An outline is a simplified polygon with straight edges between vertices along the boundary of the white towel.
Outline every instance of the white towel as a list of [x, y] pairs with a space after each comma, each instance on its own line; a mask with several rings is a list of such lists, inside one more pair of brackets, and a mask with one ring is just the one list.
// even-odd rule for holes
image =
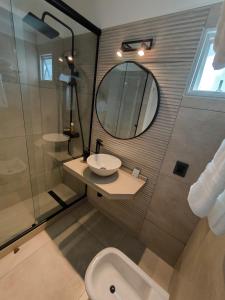
[[225, 159], [225, 139], [224, 139], [216, 153], [214, 157], [214, 162], [217, 167], [221, 162], [223, 162]]
[[216, 36], [214, 42], [214, 49], [215, 53], [216, 53], [214, 58], [213, 65], [214, 69], [217, 70], [221, 69], [225, 67], [225, 2], [224, 2], [221, 9], [221, 14], [217, 25], [217, 29]]
[[217, 198], [223, 191], [225, 187], [225, 140], [224, 140], [215, 155], [212, 161], [208, 164], [206, 168], [199, 178], [196, 183], [191, 186], [188, 198], [188, 202], [190, 207], [194, 214], [202, 218], [208, 215], [210, 210], [213, 206]]
[[208, 219], [209, 226], [212, 231], [217, 235], [224, 235], [225, 233], [225, 189], [224, 191], [217, 199], [214, 205], [209, 214]]

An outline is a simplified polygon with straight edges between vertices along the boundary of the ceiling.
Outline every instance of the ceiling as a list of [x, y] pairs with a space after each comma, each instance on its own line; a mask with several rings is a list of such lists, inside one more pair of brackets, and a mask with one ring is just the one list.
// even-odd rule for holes
[[[102, 29], [127, 23], [139, 20], [158, 16], [210, 4], [221, 2], [221, 0], [144, 0], [65, 0], [63, 1], [73, 8], [97, 26]], [[64, 14], [59, 11], [44, 0], [39, 1], [35, 0], [11, 0], [12, 8], [14, 15], [19, 17], [17, 21], [16, 32], [17, 37], [23, 37], [23, 24], [22, 20], [29, 10], [40, 17], [45, 9], [62, 20], [72, 28], [76, 34], [87, 32], [89, 31]], [[47, 23], [58, 31], [60, 32], [60, 37], [65, 37], [70, 36], [70, 32], [52, 19], [48, 17], [47, 19]], [[10, 4], [4, 0], [0, 0], [2, 7], [5, 3]], [[10, 10], [9, 6], [4, 8]], [[28, 25], [27, 30], [30, 29]]]
[[119, 25], [143, 19], [154, 17], [171, 13], [215, 3], [221, 2], [221, 0], [154, 0], [63, 0], [68, 4], [96, 25], [101, 28], [105, 28]]

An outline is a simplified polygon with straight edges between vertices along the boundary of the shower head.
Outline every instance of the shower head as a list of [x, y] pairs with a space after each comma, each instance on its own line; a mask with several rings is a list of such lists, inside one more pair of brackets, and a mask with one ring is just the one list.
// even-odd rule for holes
[[59, 36], [59, 32], [57, 31], [46, 23], [41, 19], [34, 15], [33, 13], [29, 12], [23, 19], [24, 22], [44, 35], [49, 38], [52, 39], [57, 38], [55, 37]]
[[[33, 13], [29, 12], [23, 19], [23, 21], [27, 23], [27, 24], [40, 32], [49, 38], [52, 39], [58, 36], [60, 34], [55, 29], [50, 26], [44, 21], [46, 17], [49, 17], [53, 19], [66, 28], [71, 32], [71, 53], [69, 56], [65, 56], [68, 65], [71, 71], [71, 73], [74, 73], [74, 67], [75, 69], [74, 62], [74, 56], [73, 58], [74, 52], [74, 41], [75, 37], [74, 32], [71, 27], [70, 27], [65, 23], [47, 11], [44, 11], [41, 19], [34, 15]], [[58, 61], [63, 61], [63, 59], [62, 59]]]

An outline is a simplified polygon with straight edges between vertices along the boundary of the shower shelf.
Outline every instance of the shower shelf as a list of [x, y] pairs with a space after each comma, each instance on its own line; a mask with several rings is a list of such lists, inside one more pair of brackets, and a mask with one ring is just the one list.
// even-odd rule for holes
[[143, 176], [140, 176], [140, 178], [137, 178], [131, 175], [129, 171], [123, 167], [119, 169], [117, 173], [107, 177], [101, 177], [93, 173], [89, 168], [86, 162], [83, 162], [83, 158], [78, 158], [65, 163], [64, 164], [64, 169], [77, 178], [101, 194], [105, 197], [112, 200], [128, 200], [133, 198], [137, 193], [145, 184], [147, 179]]

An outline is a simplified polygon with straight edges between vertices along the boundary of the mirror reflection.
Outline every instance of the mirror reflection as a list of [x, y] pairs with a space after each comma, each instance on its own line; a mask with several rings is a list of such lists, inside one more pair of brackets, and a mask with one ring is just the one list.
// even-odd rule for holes
[[156, 80], [151, 72], [135, 62], [128, 61], [115, 66], [106, 73], [99, 86], [97, 94], [96, 105], [96, 111], [100, 123], [105, 130], [114, 137], [122, 139], [129, 139], [138, 136], [148, 129], [154, 120], [158, 110], [159, 102], [159, 89]]

